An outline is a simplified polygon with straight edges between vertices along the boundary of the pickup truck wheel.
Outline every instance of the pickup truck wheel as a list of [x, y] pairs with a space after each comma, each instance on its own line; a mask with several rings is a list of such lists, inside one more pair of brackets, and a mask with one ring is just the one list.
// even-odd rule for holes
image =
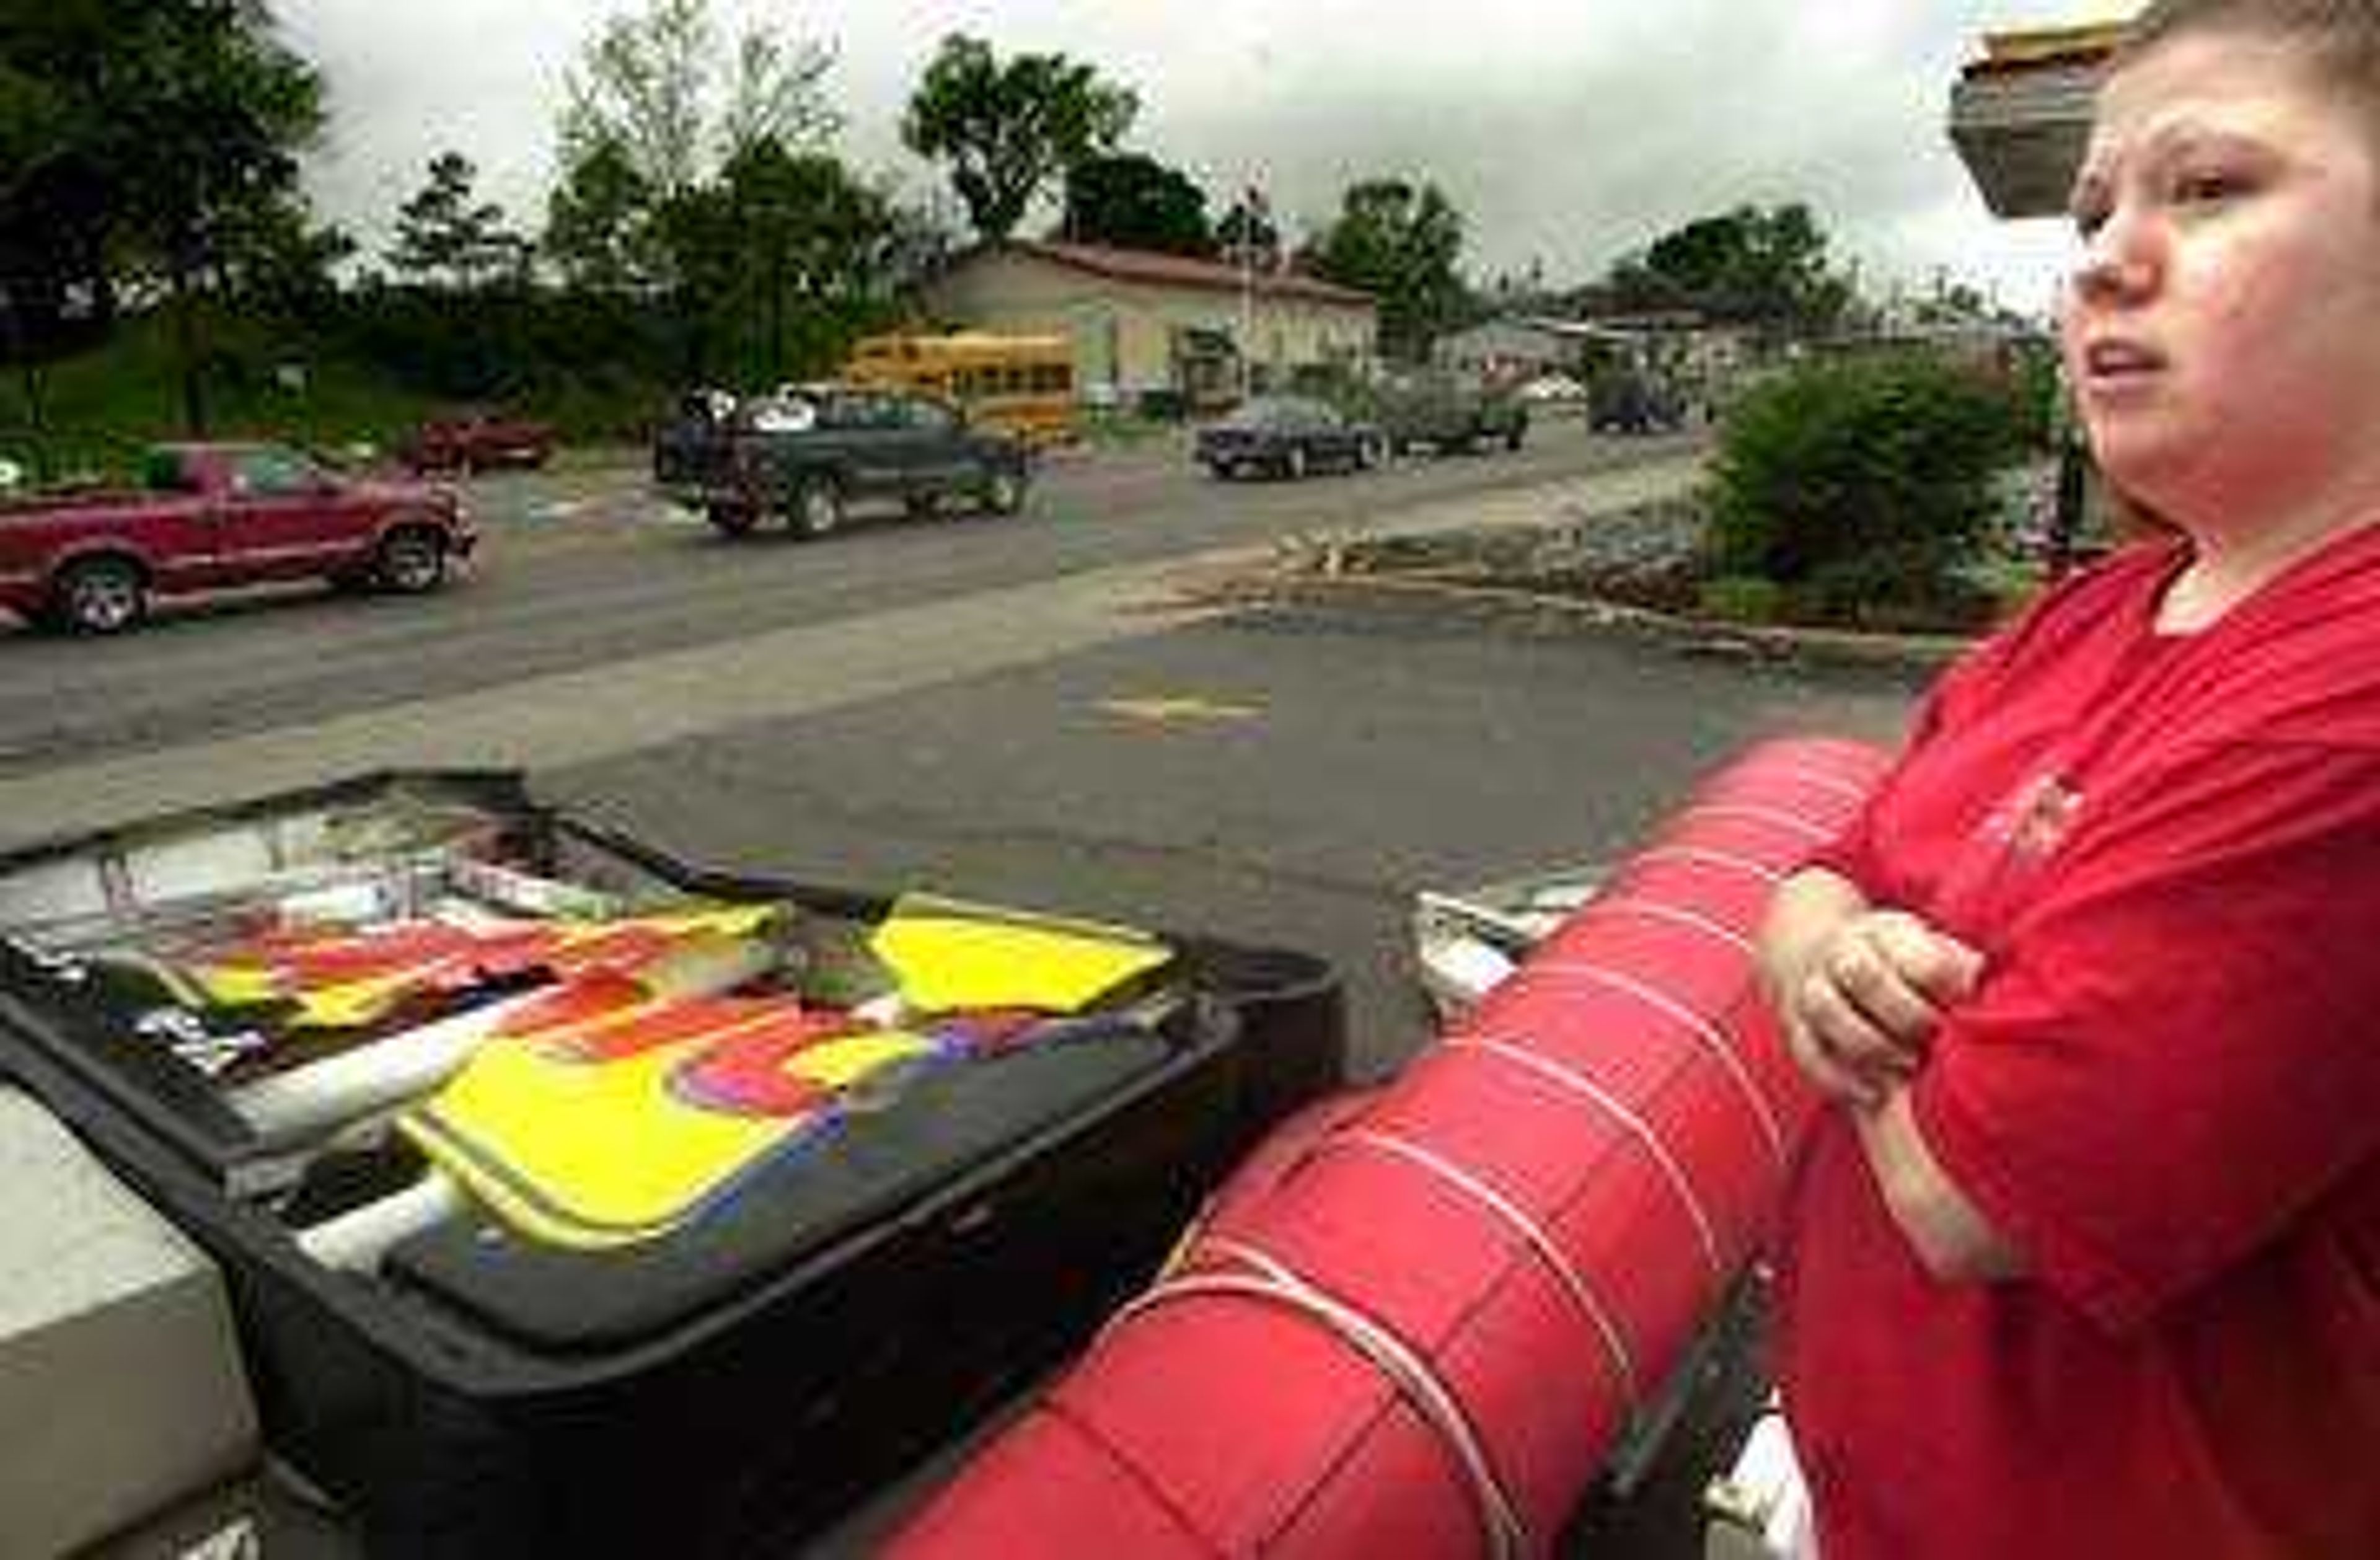
[[789, 518], [794, 534], [802, 539], [813, 540], [824, 537], [840, 528], [844, 518], [844, 499], [839, 485], [831, 478], [817, 478], [805, 482], [795, 493]]
[[146, 613], [146, 584], [139, 568], [126, 559], [92, 558], [69, 566], [54, 585], [54, 615], [60, 625], [70, 631], [89, 635], [112, 635], [136, 625]]
[[387, 591], [404, 594], [418, 594], [432, 591], [443, 582], [446, 567], [445, 548], [438, 534], [418, 524], [395, 529], [382, 539], [375, 554], [373, 573], [377, 581]]
[[1518, 452], [1523, 448], [1526, 430], [1520, 428], [1515, 428], [1506, 433], [1504, 441], [1507, 450], [1511, 452]]
[[707, 506], [704, 512], [707, 522], [723, 535], [730, 538], [741, 538], [748, 535], [756, 529], [759, 516], [754, 508], [739, 505], [715, 504]]
[[1358, 440], [1354, 447], [1353, 464], [1357, 470], [1368, 470], [1379, 464], [1381, 457], [1380, 447], [1377, 442], [1368, 438]]
[[993, 469], [987, 471], [979, 489], [980, 506], [986, 514], [996, 516], [1014, 516], [1023, 507], [1026, 482], [1019, 472], [1003, 469]]

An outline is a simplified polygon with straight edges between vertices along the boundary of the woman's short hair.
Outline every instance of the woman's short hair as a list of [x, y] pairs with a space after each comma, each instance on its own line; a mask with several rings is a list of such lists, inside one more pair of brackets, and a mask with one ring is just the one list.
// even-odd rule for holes
[[2361, 110], [2380, 138], [2380, 0], [2152, 0], [2125, 28], [2110, 61], [2110, 70], [2119, 70], [2165, 41], [2180, 35], [2210, 32], [2247, 33], [2276, 40], [2301, 50], [2319, 80]]

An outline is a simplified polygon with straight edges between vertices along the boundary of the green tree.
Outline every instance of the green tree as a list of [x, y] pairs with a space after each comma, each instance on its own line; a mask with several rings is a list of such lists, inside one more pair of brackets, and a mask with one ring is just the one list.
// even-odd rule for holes
[[1823, 334], [1840, 319], [1852, 298], [1852, 286], [1828, 264], [1828, 239], [1805, 203], [1791, 202], [1768, 208], [1743, 205], [1723, 214], [1697, 219], [1658, 238], [1643, 255], [1628, 257], [1613, 268], [1610, 283], [1636, 307], [1690, 307], [1714, 319], [1755, 325], [1774, 338]]
[[663, 260], [653, 224], [656, 202], [652, 190], [620, 141], [601, 139], [581, 149], [549, 195], [546, 225], [541, 247], [568, 289], [592, 295], [630, 296], [650, 293], [663, 280]]
[[739, 42], [735, 67], [727, 81], [727, 96], [720, 125], [722, 155], [728, 158], [762, 143], [800, 151], [814, 150], [831, 143], [844, 123], [825, 95], [824, 80], [836, 60], [833, 50], [810, 41], [791, 41], [760, 29], [747, 30]]
[[13, 356], [39, 357], [64, 345], [71, 297], [84, 297], [103, 323], [113, 311], [116, 288], [107, 250], [114, 216], [113, 183], [96, 163], [104, 110], [94, 77], [112, 34], [105, 9], [94, 0], [62, 0], [50, 6], [16, 6], [0, 11], [0, 286], [6, 293], [4, 344]]
[[1186, 175], [1142, 153], [1117, 153], [1087, 157], [1065, 171], [1062, 233], [1073, 241], [1197, 257], [1212, 257], [1217, 251], [1217, 239], [1207, 213], [1207, 196]]
[[765, 140], [802, 151], [826, 145], [841, 128], [842, 118], [825, 96], [825, 79], [835, 61], [832, 48], [757, 27], [745, 31], [722, 73], [708, 0], [650, 0], [643, 14], [613, 16], [565, 80], [565, 101], [560, 122], [561, 163], [566, 180], [580, 163], [596, 155], [623, 158], [656, 204], [674, 199], [715, 172], [739, 151]]
[[686, 191], [662, 207], [656, 226], [680, 348], [678, 373], [691, 383], [718, 379], [778, 381], [832, 369], [860, 325], [890, 312], [895, 288], [911, 271], [910, 250], [919, 237], [912, 220], [882, 191], [857, 177], [831, 153], [795, 152], [764, 141], [739, 153], [716, 178]]
[[161, 281], [173, 307], [182, 369], [185, 422], [195, 432], [204, 428], [200, 302], [209, 280], [224, 275], [232, 258], [225, 238], [276, 203], [298, 201], [297, 154], [318, 134], [323, 117], [322, 79], [312, 67], [274, 40], [271, 14], [261, 0], [54, 0], [49, 4], [11, 6], [0, 18], [0, 141], [13, 160], [0, 174], [0, 223], [13, 237], [34, 210], [71, 226], [37, 242], [44, 273], [79, 272], [68, 290], [88, 289], [103, 317], [125, 279]]
[[560, 178], [549, 197], [544, 248], [571, 286], [591, 297], [664, 299], [676, 330], [681, 374], [704, 377], [718, 340], [735, 327], [734, 311], [749, 300], [747, 247], [737, 232], [730, 171], [763, 150], [791, 159], [825, 154], [842, 122], [824, 93], [832, 49], [758, 28], [746, 31], [723, 69], [706, 0], [650, 0], [644, 13], [613, 18], [566, 79], [566, 102], [558, 125]]
[[922, 157], [949, 163], [951, 181], [980, 237], [997, 243], [1014, 231], [1036, 196], [1056, 177], [1095, 155], [1111, 152], [1135, 117], [1139, 103], [1134, 91], [1103, 80], [1093, 67], [1056, 54], [1021, 54], [1002, 64], [987, 43], [955, 32], [945, 37], [909, 102], [901, 128], [904, 142]]
[[320, 324], [334, 318], [341, 293], [335, 269], [357, 252], [357, 242], [345, 230], [317, 223], [303, 200], [286, 199], [248, 207], [228, 214], [218, 231], [219, 267], [232, 305], [265, 319]]
[[818, 152], [795, 153], [772, 141], [760, 141], [739, 152], [722, 172], [714, 199], [716, 210], [699, 236], [710, 259], [723, 259], [732, 289], [753, 305], [745, 313], [758, 322], [760, 365], [771, 381], [825, 369], [840, 359], [847, 332], [841, 327], [870, 302], [880, 299], [889, 249], [897, 233], [890, 203], [881, 193], [856, 179], [838, 158]]
[[878, 280], [885, 297], [894, 299], [914, 297], [921, 286], [946, 269], [951, 255], [959, 248], [962, 238], [940, 202], [902, 200], [889, 188], [884, 191], [890, 225]]
[[1463, 315], [1469, 297], [1457, 268], [1464, 236], [1462, 215], [1433, 184], [1415, 185], [1398, 178], [1375, 178], [1357, 183], [1345, 190], [1339, 217], [1318, 236], [1306, 252], [1307, 265], [1323, 278], [1373, 293], [1378, 299], [1383, 353], [1407, 361], [1424, 360], [1435, 336]]
[[530, 248], [528, 240], [506, 226], [500, 204], [474, 201], [475, 165], [463, 154], [448, 150], [431, 159], [427, 183], [399, 208], [395, 239], [387, 257], [392, 269], [415, 282], [468, 293], [504, 275], [518, 275], [526, 266]]
[[1641, 253], [1622, 257], [1610, 267], [1600, 288], [1589, 289], [1600, 305], [1621, 312], [1649, 313], [1686, 310], [1694, 307], [1697, 298], [1674, 277], [1652, 268]]
[[701, 92], [711, 32], [704, 0], [654, 0], [642, 16], [613, 16], [582, 57], [580, 71], [567, 72], [560, 139], [565, 177], [586, 157], [600, 151], [623, 158], [655, 201], [665, 201], [691, 187], [699, 176], [703, 125]]

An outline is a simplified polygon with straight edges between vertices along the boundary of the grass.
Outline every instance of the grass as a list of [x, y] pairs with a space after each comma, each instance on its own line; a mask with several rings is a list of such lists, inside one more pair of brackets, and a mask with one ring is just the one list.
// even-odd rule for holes
[[[58, 477], [87, 471], [122, 473], [149, 443], [187, 435], [177, 360], [167, 323], [153, 317], [127, 322], [101, 348], [45, 366], [41, 374], [41, 427], [35, 430], [23, 372], [12, 373], [0, 398], [0, 450]], [[355, 365], [323, 359], [299, 343], [276, 342], [249, 327], [212, 332], [211, 371], [203, 381], [211, 437], [275, 437], [328, 448], [361, 442], [382, 445], [427, 410], [427, 399], [407, 394]], [[285, 379], [275, 367], [298, 364], [298, 378]]]
[[[381, 368], [316, 340], [244, 321], [210, 323], [205, 395], [209, 437], [279, 439], [322, 450], [386, 449], [423, 418], [452, 408], [450, 399], [409, 388]], [[129, 475], [143, 450], [154, 442], [186, 437], [179, 364], [168, 319], [153, 315], [126, 319], [101, 347], [43, 367], [39, 376], [40, 425], [37, 431], [22, 370], [0, 371], [0, 455], [47, 479]], [[650, 385], [567, 384], [543, 397], [505, 402], [507, 411], [552, 420], [570, 436], [608, 434], [615, 441], [665, 404], [662, 391]]]
[[[217, 320], [208, 323], [205, 392], [209, 437], [279, 439], [331, 453], [387, 450], [421, 419], [454, 408], [452, 399], [410, 388], [385, 368], [341, 350], [335, 344], [245, 321]], [[0, 457], [47, 481], [129, 476], [149, 445], [188, 436], [183, 415], [179, 362], [169, 318], [160, 314], [125, 319], [103, 347], [42, 369], [38, 431], [21, 370], [0, 369]], [[643, 444], [652, 420], [670, 405], [670, 392], [623, 369], [585, 376], [551, 372], [541, 394], [504, 399], [505, 411], [552, 422], [562, 433], [566, 462], [573, 444], [592, 446], [584, 458], [599, 463], [619, 459], [624, 447]], [[1084, 414], [1081, 432], [1086, 447], [1129, 447], [1179, 434], [1182, 424], [1117, 412]]]
[[1081, 439], [1087, 448], [1127, 448], [1180, 435], [1184, 426], [1184, 420], [1152, 418], [1130, 411], [1087, 409], [1080, 416]]

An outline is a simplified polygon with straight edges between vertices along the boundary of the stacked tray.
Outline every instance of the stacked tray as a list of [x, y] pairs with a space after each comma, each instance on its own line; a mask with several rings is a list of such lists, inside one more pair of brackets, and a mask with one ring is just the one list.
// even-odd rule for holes
[[33, 1089], [226, 1266], [273, 1450], [355, 1516], [377, 1548], [494, 1552], [525, 1543], [725, 1553], [801, 1529], [1038, 1366], [1148, 1270], [1195, 1201], [1267, 1122], [1336, 1080], [1342, 1036], [1330, 972], [1304, 957], [917, 893], [877, 896], [695, 870], [619, 832], [537, 805], [509, 774], [387, 774], [53, 843], [0, 859], [0, 1068]]

